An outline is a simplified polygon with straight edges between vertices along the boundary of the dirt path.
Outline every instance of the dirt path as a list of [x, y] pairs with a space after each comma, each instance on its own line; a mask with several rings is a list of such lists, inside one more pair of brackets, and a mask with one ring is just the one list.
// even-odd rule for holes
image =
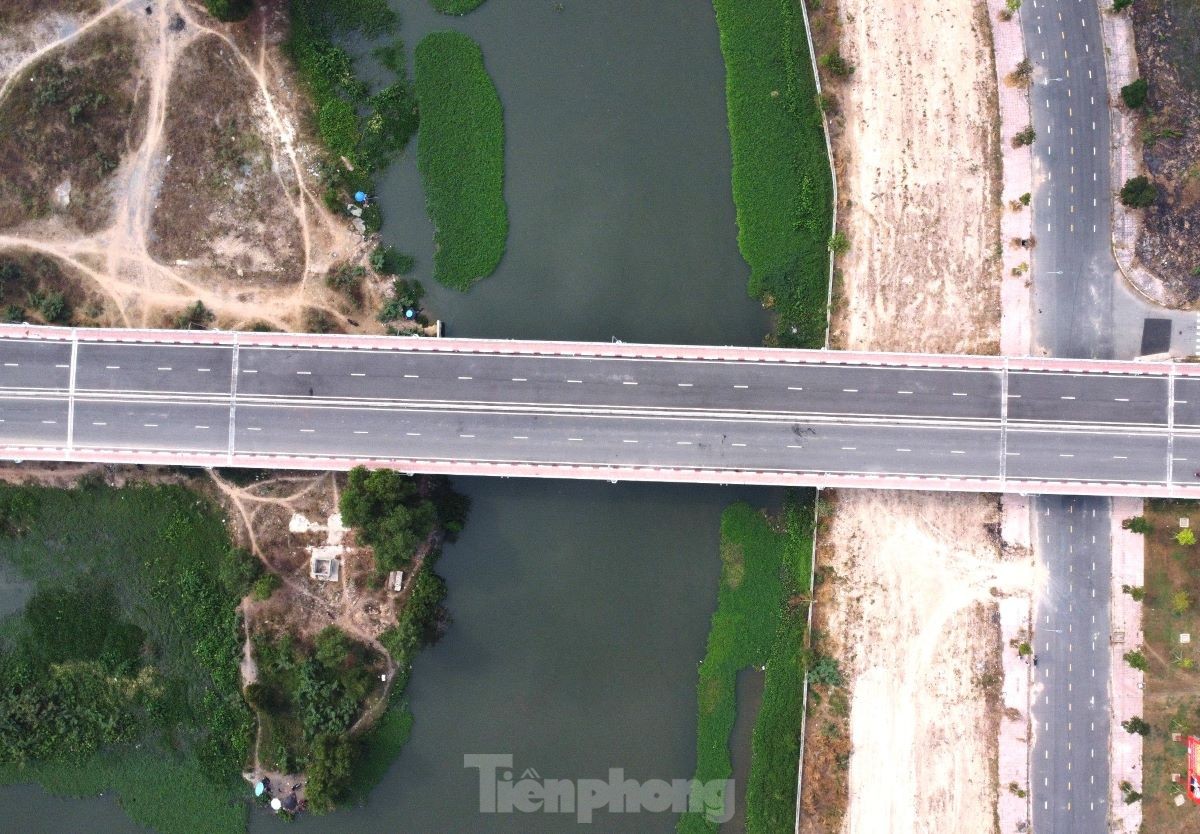
[[[320, 284], [309, 280], [312, 273], [323, 273], [334, 260], [346, 258], [361, 250], [361, 240], [342, 219], [332, 216], [316, 193], [296, 128], [299, 119], [284, 99], [287, 72], [275, 61], [273, 43], [280, 13], [277, 3], [264, 3], [247, 23], [227, 27], [216, 23], [183, 0], [161, 0], [150, 5], [150, 15], [128, 1], [115, 4], [86, 19], [69, 34], [42, 45], [19, 60], [0, 83], [0, 101], [16, 78], [39, 60], [107, 20], [122, 20], [139, 31], [142, 45], [144, 123], [140, 143], [127, 154], [111, 182], [115, 201], [111, 224], [92, 235], [70, 234], [52, 222], [38, 222], [0, 234], [0, 249], [30, 250], [62, 260], [110, 300], [121, 325], [144, 326], [161, 323], [162, 316], [200, 299], [227, 326], [261, 320], [283, 329], [295, 329], [305, 308], [318, 308], [345, 327], [349, 320], [326, 297]], [[246, 93], [260, 117], [259, 131], [273, 159], [271, 169], [278, 180], [303, 244], [301, 280], [278, 286], [248, 286], [232, 276], [186, 263], [162, 263], [149, 254], [150, 231], [166, 159], [164, 140], [173, 77], [181, 55], [199, 38], [217, 38], [235, 55], [253, 81]]]

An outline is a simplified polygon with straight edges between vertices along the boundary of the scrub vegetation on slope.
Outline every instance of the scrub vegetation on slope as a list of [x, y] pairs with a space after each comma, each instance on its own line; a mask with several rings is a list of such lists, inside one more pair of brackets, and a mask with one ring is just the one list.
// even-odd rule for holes
[[418, 164], [435, 233], [434, 277], [444, 285], [464, 291], [494, 271], [504, 253], [508, 231], [508, 216], [503, 194], [504, 164], [504, 128], [502, 106], [477, 44], [465, 35], [453, 32], [434, 32], [424, 38], [416, 48], [415, 81], [421, 115], [418, 142]]

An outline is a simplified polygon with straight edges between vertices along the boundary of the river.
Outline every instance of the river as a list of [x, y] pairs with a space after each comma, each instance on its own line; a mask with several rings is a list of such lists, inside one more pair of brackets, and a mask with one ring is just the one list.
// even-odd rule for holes
[[[409, 690], [415, 723], [412, 739], [367, 805], [285, 827], [259, 811], [251, 815], [254, 831], [388, 832], [405, 831], [558, 831], [573, 825], [573, 814], [479, 814], [479, 771], [463, 767], [466, 753], [512, 754], [515, 779], [529, 768], [545, 779], [606, 779], [612, 767], [634, 780], [690, 778], [695, 763], [696, 673], [716, 599], [720, 511], [730, 502], [774, 503], [777, 491], [697, 486], [460, 479], [455, 484], [474, 501], [466, 533], [446, 550], [437, 570], [447, 578], [452, 625], [441, 642], [419, 655]], [[712, 6], [703, 0], [490, 0], [464, 19], [438, 16], [424, 1], [395, 2], [410, 50], [428, 30], [452, 27], [477, 39], [504, 105], [507, 142], [505, 191], [511, 225], [507, 254], [496, 273], [465, 295], [436, 287], [428, 278], [433, 243], [412, 151], [380, 182], [386, 241], [415, 254], [430, 308], [458, 336], [758, 345], [770, 324], [745, 290], [748, 271], [737, 250], [724, 96], [724, 71]], [[29, 831], [96, 830], [138, 831], [111, 801], [48, 798], [37, 788], [0, 789], [7, 817]], [[675, 814], [600, 814], [594, 829], [608, 831], [671, 831]]]

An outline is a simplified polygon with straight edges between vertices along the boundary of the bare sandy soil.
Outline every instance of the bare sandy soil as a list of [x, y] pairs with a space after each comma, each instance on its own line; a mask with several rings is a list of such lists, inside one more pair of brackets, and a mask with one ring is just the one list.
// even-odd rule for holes
[[[363, 256], [366, 244], [344, 220], [332, 216], [323, 204], [316, 172], [317, 150], [302, 132], [304, 103], [279, 53], [284, 7], [278, 0], [265, 0], [245, 23], [220, 25], [187, 0], [163, 0], [151, 4], [118, 2], [76, 2], [46, 16], [10, 25], [0, 34], [0, 110], [15, 84], [97, 27], [120, 25], [138, 43], [137, 144], [127, 149], [105, 184], [112, 203], [85, 233], [67, 221], [65, 209], [41, 213], [0, 233], [0, 251], [33, 252], [59, 259], [107, 301], [110, 323], [127, 326], [159, 325], [197, 299], [216, 313], [219, 325], [235, 327], [261, 321], [283, 329], [298, 329], [306, 310], [322, 311], [336, 328], [353, 329], [319, 277], [335, 262], [352, 261]], [[180, 94], [196, 87], [196, 70], [216, 69], [223, 80], [209, 78], [209, 89], [219, 89], [225, 109], [207, 121], [197, 116], [194, 99], [180, 100]]]
[[[819, 557], [814, 629], [820, 650], [838, 658], [847, 681], [848, 707], [841, 695], [826, 692], [809, 714], [801, 830], [808, 832], [985, 832], [995, 830], [997, 738], [1002, 677], [997, 595], [1028, 592], [1034, 580], [1028, 558], [1001, 555], [998, 502], [991, 496], [846, 491], [836, 494]], [[838, 348], [987, 353], [998, 352], [1000, 309], [1000, 198], [998, 116], [989, 24], [982, 4], [968, 0], [882, 4], [842, 0], [816, 24], [819, 53], [836, 46], [857, 69], [849, 81], [826, 84], [838, 102], [832, 130], [839, 185], [839, 226], [850, 237], [851, 250], [839, 260], [842, 296], [835, 312], [831, 343]]]
[[999, 302], [999, 193], [997, 104], [988, 21], [982, 4], [966, 0], [879, 4], [853, 0], [840, 0], [841, 52], [857, 66], [849, 84], [835, 85], [839, 114], [831, 121], [839, 183], [839, 225], [849, 237], [852, 246], [839, 262], [845, 301], [834, 320], [832, 344], [843, 349], [924, 350], [943, 352], [992, 353], [998, 352]]

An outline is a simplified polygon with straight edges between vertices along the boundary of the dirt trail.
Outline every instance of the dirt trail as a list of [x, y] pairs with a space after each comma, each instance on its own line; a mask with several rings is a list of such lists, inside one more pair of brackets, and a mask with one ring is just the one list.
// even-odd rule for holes
[[[308, 280], [312, 273], [323, 273], [331, 263], [361, 252], [361, 240], [343, 220], [333, 216], [316, 193], [296, 128], [299, 118], [284, 99], [290, 79], [272, 57], [281, 11], [276, 3], [263, 3], [247, 22], [233, 26], [218, 25], [184, 0], [158, 0], [146, 15], [141, 4], [117, 3], [82, 21], [69, 33], [21, 57], [0, 83], [0, 102], [16, 77], [39, 60], [107, 20], [120, 20], [135, 28], [141, 36], [143, 85], [139, 93], [146, 102], [141, 142], [128, 153], [110, 183], [116, 201], [110, 224], [91, 236], [69, 232], [53, 221], [38, 221], [0, 235], [0, 249], [29, 250], [64, 260], [111, 301], [123, 326], [147, 326], [161, 323], [164, 313], [178, 310], [199, 299], [227, 326], [263, 319], [276, 327], [293, 329], [306, 308], [320, 309], [344, 325], [346, 315], [334, 307], [319, 283]], [[181, 55], [197, 38], [217, 38], [235, 54], [253, 81], [246, 93], [260, 117], [259, 131], [272, 157], [271, 169], [280, 183], [303, 245], [301, 280], [278, 287], [245, 285], [232, 276], [186, 263], [161, 263], [149, 253], [150, 230], [166, 158], [164, 141], [173, 77]]]

